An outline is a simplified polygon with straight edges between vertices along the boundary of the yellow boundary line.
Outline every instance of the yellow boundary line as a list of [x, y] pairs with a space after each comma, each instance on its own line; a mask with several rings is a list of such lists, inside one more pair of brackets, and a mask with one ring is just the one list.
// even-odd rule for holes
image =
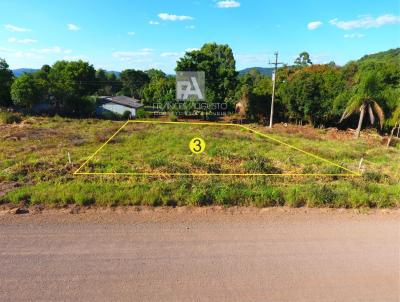
[[[353, 171], [331, 161], [291, 145], [253, 129], [239, 124], [221, 123], [199, 122], [179, 122], [157, 121], [152, 121], [128, 120], [99, 148], [72, 174], [75, 175], [94, 175], [117, 176], [276, 176], [280, 177], [291, 176], [314, 176], [349, 177], [360, 177], [361, 174]], [[116, 172], [80, 172], [81, 169], [113, 139], [128, 123], [137, 123], [160, 124], [169, 124], [192, 125], [224, 126], [237, 127], [271, 140], [312, 157], [332, 165], [349, 172], [349, 173], [338, 174], [316, 173], [284, 173], [280, 174], [262, 173], [151, 173], [153, 172], [148, 173], [124, 172], [120, 173]]]

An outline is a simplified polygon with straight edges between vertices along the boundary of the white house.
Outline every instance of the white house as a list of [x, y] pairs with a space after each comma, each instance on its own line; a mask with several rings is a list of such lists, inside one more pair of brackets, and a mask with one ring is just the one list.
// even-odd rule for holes
[[142, 107], [144, 105], [140, 101], [133, 98], [128, 97], [124, 96], [119, 96], [111, 97], [105, 96], [107, 97], [100, 97], [100, 101], [98, 103], [96, 110], [97, 114], [102, 115], [112, 112], [112, 113], [122, 115], [126, 112], [130, 112], [130, 117], [135, 117], [137, 109]]

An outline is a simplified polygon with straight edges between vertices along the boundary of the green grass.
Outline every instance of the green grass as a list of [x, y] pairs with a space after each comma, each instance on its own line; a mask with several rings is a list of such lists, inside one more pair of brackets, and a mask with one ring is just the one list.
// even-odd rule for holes
[[[268, 135], [355, 170], [361, 157], [365, 157], [366, 173], [360, 178], [322, 177], [235, 177], [223, 176], [193, 177], [189, 176], [171, 177], [136, 177], [72, 176], [73, 172], [115, 132], [124, 123], [97, 119], [78, 120], [55, 117], [51, 118], [26, 118], [19, 124], [0, 124], [0, 182], [18, 182], [20, 186], [0, 197], [0, 202], [56, 205], [61, 206], [70, 204], [111, 206], [122, 205], [180, 206], [185, 205], [218, 205], [227, 206], [238, 205], [263, 207], [287, 205], [291, 206], [360, 208], [365, 207], [387, 208], [400, 206], [400, 150], [395, 148], [386, 149], [378, 143], [374, 144], [352, 140], [341, 141], [331, 140], [315, 130], [315, 137], [284, 133], [278, 129]], [[81, 170], [88, 172], [131, 172], [194, 173], [346, 173], [341, 169], [277, 143], [234, 127], [129, 124]], [[195, 136], [201, 136], [207, 143], [206, 151], [198, 156], [189, 152], [188, 143]], [[264, 128], [251, 125], [263, 133]], [[69, 152], [72, 163], [67, 162]]]

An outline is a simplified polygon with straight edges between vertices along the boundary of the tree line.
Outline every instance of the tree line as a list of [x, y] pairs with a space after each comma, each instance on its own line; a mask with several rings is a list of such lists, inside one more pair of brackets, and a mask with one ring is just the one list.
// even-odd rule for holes
[[[381, 131], [398, 131], [400, 122], [400, 49], [395, 49], [364, 57], [357, 61], [352, 61], [343, 66], [338, 66], [333, 62], [326, 64], [313, 64], [308, 52], [302, 52], [292, 64], [281, 67], [276, 74], [276, 94], [275, 121], [308, 124], [318, 127], [336, 126], [357, 128], [356, 135], [359, 136], [360, 130], [367, 125], [367, 118], [372, 126]], [[0, 59], [0, 106], [21, 108], [28, 110], [41, 103], [51, 103], [56, 112], [63, 115], [88, 116], [93, 115], [96, 96], [107, 95], [123, 95], [141, 99], [145, 105], [162, 104], [175, 101], [175, 78], [159, 70], [151, 69], [146, 71], [127, 69], [118, 74], [100, 69], [96, 70], [90, 63], [81, 61], [59, 61], [51, 66], [45, 65], [36, 73], [26, 73], [15, 79], [5, 60]], [[269, 118], [269, 109], [271, 100], [272, 82], [270, 77], [262, 74], [255, 69], [243, 75], [238, 74], [232, 50], [228, 45], [219, 45], [215, 43], [206, 43], [201, 49], [187, 52], [177, 62], [176, 71], [204, 71], [206, 75], [206, 102], [210, 104], [223, 103], [229, 112], [234, 112], [236, 103], [241, 102], [246, 119], [263, 122]]]

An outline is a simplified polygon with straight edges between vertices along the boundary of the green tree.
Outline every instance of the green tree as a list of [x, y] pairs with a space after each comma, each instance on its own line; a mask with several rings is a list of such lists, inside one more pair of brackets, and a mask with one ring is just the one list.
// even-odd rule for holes
[[13, 80], [13, 74], [11, 70], [10, 71], [9, 66], [5, 60], [0, 58], [0, 106], [7, 106], [11, 105], [11, 97], [10, 93], [11, 87]]
[[116, 76], [114, 72], [108, 72], [103, 69], [98, 69], [96, 72], [97, 90], [97, 94], [100, 95], [104, 96], [104, 95], [108, 96], [116, 94], [121, 88], [121, 83]]
[[122, 89], [122, 83], [121, 81], [114, 72], [111, 72], [107, 74], [107, 80], [111, 89], [111, 95], [114, 95]]
[[103, 69], [98, 69], [96, 72], [96, 76], [95, 74], [97, 85], [97, 93], [100, 95], [110, 95], [110, 93], [106, 93], [111, 89], [108, 89], [108, 80], [106, 71]]
[[237, 73], [235, 67], [235, 61], [232, 50], [228, 45], [219, 45], [215, 43], [211, 43], [207, 44], [204, 44], [201, 49], [188, 52], [186, 52], [184, 56], [178, 60], [177, 64], [176, 71], [204, 71], [206, 79], [206, 98], [208, 103], [228, 103], [233, 105], [234, 97], [237, 81]]
[[381, 92], [381, 84], [376, 74], [372, 72], [369, 72], [361, 75], [360, 82], [354, 87], [352, 95], [347, 104], [345, 111], [344, 111], [340, 121], [341, 122], [353, 114], [358, 111], [360, 112], [359, 120], [355, 135], [357, 139], [360, 137], [360, 132], [362, 128], [362, 124], [366, 113], [368, 112], [370, 119], [371, 124], [374, 124], [376, 115], [381, 129], [383, 126], [384, 118], [384, 112], [380, 103], [381, 99], [380, 90]]
[[11, 94], [13, 102], [16, 106], [27, 108], [31, 108], [34, 104], [39, 103], [42, 99], [43, 95], [43, 91], [40, 86], [37, 79], [33, 74], [25, 73], [16, 79], [13, 83], [11, 87]]
[[149, 76], [150, 80], [153, 80], [161, 78], [166, 78], [166, 74], [161, 70], [155, 69], [150, 69], [144, 72]]
[[241, 76], [239, 78], [236, 95], [236, 99], [240, 101], [246, 110], [246, 116], [251, 119], [261, 120], [266, 117], [267, 109], [267, 105], [270, 103], [271, 99], [272, 80], [268, 77], [263, 75], [256, 69], [253, 69]]
[[50, 92], [55, 98], [57, 102], [57, 110], [67, 114], [78, 115], [87, 114], [91, 107], [88, 103], [90, 99], [86, 96], [92, 95], [96, 90], [96, 86], [97, 84], [95, 76], [95, 70], [93, 66], [86, 62], [80, 61], [59, 61], [54, 64], [49, 72], [50, 88]]
[[156, 103], [163, 105], [167, 102], [175, 102], [175, 77], [153, 77], [150, 83], [144, 88], [143, 93], [144, 102], [150, 105]]
[[151, 81], [149, 75], [142, 71], [140, 70], [128, 69], [121, 72], [121, 79], [123, 87], [122, 93], [137, 98], [142, 98], [142, 93], [145, 86], [147, 84]]
[[338, 67], [327, 64], [328, 65], [313, 65], [298, 69], [293, 72], [286, 71], [287, 76], [278, 87], [278, 95], [286, 108], [286, 117], [290, 120], [294, 120], [302, 122], [305, 121], [315, 126], [324, 125], [334, 122], [334, 102], [337, 95], [341, 93], [344, 85], [342, 80], [340, 71]]
[[399, 103], [394, 111], [390, 120], [389, 119], [389, 123], [392, 127], [392, 129], [387, 143], [387, 147], [389, 147], [393, 137], [394, 133], [396, 130], [397, 128], [397, 137], [399, 137], [400, 127], [400, 103]]
[[299, 54], [299, 55], [296, 59], [294, 63], [295, 66], [300, 67], [304, 67], [313, 64], [310, 58], [310, 56], [308, 52], [304, 51]]

